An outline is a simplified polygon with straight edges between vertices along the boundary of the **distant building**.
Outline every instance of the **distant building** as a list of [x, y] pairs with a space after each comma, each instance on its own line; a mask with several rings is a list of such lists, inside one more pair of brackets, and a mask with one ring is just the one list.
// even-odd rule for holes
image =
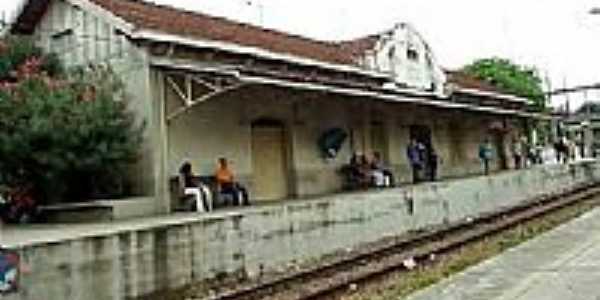
[[574, 113], [564, 118], [563, 121], [566, 136], [577, 144], [579, 150], [578, 154], [583, 157], [596, 157], [600, 156], [600, 102], [590, 101], [585, 103]]
[[[155, 198], [156, 213], [168, 213], [171, 208], [168, 183], [185, 157], [190, 159], [199, 174], [212, 174], [217, 157], [227, 157], [231, 160], [240, 180], [249, 187], [255, 201], [268, 201], [330, 193], [340, 190], [342, 181], [339, 171], [354, 153], [369, 154], [378, 151], [402, 183], [409, 181], [411, 173], [405, 150], [410, 138], [414, 138], [435, 147], [442, 162], [439, 176], [454, 177], [480, 173], [477, 145], [485, 139], [491, 139], [495, 146], [494, 169], [510, 168], [509, 142], [516, 136], [522, 135], [539, 115], [531, 112], [528, 100], [501, 91], [461, 73], [444, 71], [439, 65], [431, 48], [412, 26], [400, 23], [387, 31], [358, 39], [341, 42], [320, 41], [206, 15], [140, 1], [118, 0], [27, 0], [11, 31], [33, 35], [45, 49], [59, 53], [69, 65], [110, 64], [124, 79], [131, 98], [130, 106], [139, 119], [147, 122], [146, 142], [138, 170], [140, 191]], [[349, 136], [338, 150], [326, 152], [335, 157], [325, 159], [318, 142], [325, 133], [341, 131]]]

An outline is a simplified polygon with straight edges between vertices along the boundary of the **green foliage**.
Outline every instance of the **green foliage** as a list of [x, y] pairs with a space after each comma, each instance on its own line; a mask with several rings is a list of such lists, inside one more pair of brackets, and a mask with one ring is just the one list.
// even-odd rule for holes
[[[136, 159], [142, 138], [143, 125], [135, 124], [133, 115], [128, 112], [121, 82], [110, 68], [97, 68], [82, 71], [57, 81], [45, 76], [30, 76], [13, 84], [10, 88], [0, 89], [0, 185], [16, 186], [26, 184], [33, 184], [37, 192], [40, 202], [70, 201], [88, 199], [92, 197], [113, 197], [121, 195], [124, 191], [127, 170]], [[60, 61], [49, 63], [48, 71], [60, 65]], [[24, 47], [14, 53], [31, 52]]]
[[542, 81], [536, 68], [518, 65], [506, 59], [497, 58], [479, 59], [478, 60], [464, 67], [463, 71], [470, 75], [482, 80], [486, 81], [492, 85], [497, 87], [502, 90], [531, 100], [533, 105], [539, 110], [544, 110], [546, 106], [546, 100], [542, 86]]
[[[26, 63], [29, 59], [36, 58], [41, 60], [40, 71], [46, 72], [50, 76], [56, 77], [62, 74], [64, 70], [63, 65], [55, 54], [45, 54], [40, 48], [36, 46], [31, 38], [19, 36], [7, 36], [2, 42], [0, 46], [0, 79], [7, 79], [16, 77], [15, 72]], [[24, 70], [27, 71], [39, 71], [37, 70]]]

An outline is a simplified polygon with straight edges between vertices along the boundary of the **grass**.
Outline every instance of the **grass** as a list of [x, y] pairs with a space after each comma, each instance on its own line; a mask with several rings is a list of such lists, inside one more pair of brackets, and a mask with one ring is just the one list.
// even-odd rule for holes
[[437, 258], [428, 265], [420, 266], [411, 272], [391, 274], [380, 282], [367, 284], [356, 291], [340, 297], [342, 300], [396, 300], [401, 299], [414, 292], [434, 284], [454, 274], [462, 271], [469, 267], [495, 256], [503, 252], [571, 220], [576, 218], [600, 204], [600, 198], [594, 198], [569, 207], [560, 209], [540, 218], [529, 221], [516, 227], [480, 241], [464, 246], [457, 251]]

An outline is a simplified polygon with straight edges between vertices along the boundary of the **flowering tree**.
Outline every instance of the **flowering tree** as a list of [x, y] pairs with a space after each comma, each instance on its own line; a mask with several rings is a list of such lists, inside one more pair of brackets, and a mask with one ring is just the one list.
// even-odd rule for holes
[[109, 67], [99, 67], [65, 73], [55, 56], [44, 54], [27, 39], [11, 38], [1, 44], [0, 58], [0, 184], [11, 186], [32, 185], [39, 202], [49, 202], [81, 200], [96, 196], [119, 196], [125, 192], [126, 179], [124, 175], [129, 165], [135, 161], [142, 135], [142, 126], [136, 125], [133, 116], [126, 110], [126, 101], [121, 84]]

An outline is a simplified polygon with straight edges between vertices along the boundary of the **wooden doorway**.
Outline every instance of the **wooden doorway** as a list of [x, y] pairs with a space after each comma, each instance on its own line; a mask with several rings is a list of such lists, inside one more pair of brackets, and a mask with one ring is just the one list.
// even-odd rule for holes
[[286, 149], [284, 125], [281, 122], [268, 120], [260, 120], [252, 124], [252, 157], [253, 179], [253, 198], [257, 201], [272, 201], [285, 199], [289, 194], [288, 189]]
[[388, 162], [388, 141], [385, 128], [384, 123], [378, 122], [373, 122], [371, 125], [370, 138], [371, 136], [371, 151], [380, 153], [382, 160]]
[[508, 170], [508, 167], [507, 154], [505, 150], [505, 135], [501, 132], [492, 132], [492, 138], [493, 136], [492, 142], [494, 145], [495, 150], [496, 148], [497, 164], [497, 168], [500, 170]]
[[432, 145], [431, 129], [429, 127], [422, 125], [411, 125], [409, 131], [410, 129], [410, 137], [411, 141], [413, 139], [427, 147], [431, 147]]

